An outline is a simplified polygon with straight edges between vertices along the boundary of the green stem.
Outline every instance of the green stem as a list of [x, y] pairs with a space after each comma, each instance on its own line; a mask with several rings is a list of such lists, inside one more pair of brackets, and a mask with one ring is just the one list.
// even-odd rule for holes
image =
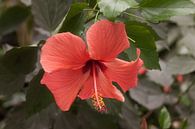
[[90, 9], [84, 9], [84, 11], [93, 11], [98, 12], [100, 10]]
[[95, 21], [93, 22], [97, 22], [99, 13], [100, 13], [99, 9], [97, 13], [96, 12]]
[[95, 10], [98, 5], [98, 4], [97, 2], [93, 8]]

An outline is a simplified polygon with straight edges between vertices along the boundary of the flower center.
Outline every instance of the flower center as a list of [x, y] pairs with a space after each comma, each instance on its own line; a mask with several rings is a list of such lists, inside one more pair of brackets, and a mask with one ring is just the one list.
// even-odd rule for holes
[[[101, 62], [97, 60], [91, 60], [93, 59], [89, 60], [88, 60], [83, 68], [83, 73], [84, 73], [90, 70], [90, 74], [93, 75], [93, 67], [97, 68], [95, 69], [100, 68], [101, 71], [104, 71], [106, 68], [106, 66]], [[97, 75], [97, 70], [95, 70], [96, 72]]]
[[90, 73], [93, 78], [93, 82], [94, 86], [93, 85], [94, 90], [94, 94], [91, 97], [93, 106], [94, 106], [97, 111], [102, 112], [106, 112], [107, 110], [104, 102], [102, 97], [101, 96], [100, 92], [99, 94], [98, 91], [97, 82], [98, 70], [104, 71], [106, 68], [106, 66], [102, 63], [100, 61], [94, 60], [89, 60], [83, 68], [83, 71], [84, 73], [88, 71], [89, 69], [90, 71]]

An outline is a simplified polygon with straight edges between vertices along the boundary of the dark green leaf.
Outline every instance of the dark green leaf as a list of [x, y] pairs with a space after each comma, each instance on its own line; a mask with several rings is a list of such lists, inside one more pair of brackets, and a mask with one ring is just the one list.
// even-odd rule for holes
[[165, 107], [163, 107], [160, 112], [159, 119], [159, 123], [161, 128], [164, 129], [169, 129], [171, 125], [171, 117], [168, 111]]
[[58, 26], [65, 16], [67, 12], [68, 11], [72, 0], [32, 0], [32, 12], [34, 16], [35, 20], [35, 21], [39, 26], [48, 31], [51, 32], [56, 29], [57, 25]]
[[45, 109], [41, 111], [41, 112], [34, 115], [28, 118], [26, 118], [26, 115], [24, 111], [24, 108], [18, 110], [21, 110], [17, 112], [12, 112], [10, 115], [10, 117], [7, 122], [5, 129], [53, 129], [53, 127], [56, 117], [58, 117], [59, 113], [60, 115], [61, 113], [57, 107], [54, 105], [52, 104]]
[[8, 69], [14, 73], [18, 73], [25, 74], [29, 73], [33, 71], [35, 67], [37, 59], [37, 52], [38, 48], [36, 47], [22, 47], [20, 48], [14, 48], [9, 51], [5, 54], [1, 60], [2, 64]]
[[20, 106], [18, 107], [11, 111], [11, 112], [8, 116], [6, 120], [6, 123], [4, 128], [2, 129], [25, 129], [24, 126], [25, 116], [24, 107], [22, 106]]
[[61, 112], [59, 110], [56, 106], [57, 105], [52, 104], [45, 109], [29, 118], [24, 121], [25, 129], [52, 129], [55, 119]]
[[112, 115], [107, 114], [98, 112], [91, 108], [90, 106], [83, 102], [81, 102], [81, 104], [78, 110], [78, 117], [77, 117], [79, 121], [78, 121], [82, 128], [83, 129], [118, 129], [117, 126], [118, 122], [117, 124], [117, 117], [115, 117]]
[[182, 122], [181, 127], [181, 129], [187, 129], [188, 127], [188, 122], [185, 118]]
[[63, 112], [65, 113], [61, 113], [56, 119], [56, 123], [55, 121], [54, 128], [52, 129], [80, 129], [79, 127], [79, 123], [77, 119], [76, 115], [75, 115], [70, 112]]
[[[128, 61], [129, 61], [129, 57], [128, 53], [129, 55], [128, 51], [126, 54], [126, 51], [121, 53], [118, 55], [118, 58]], [[136, 54], [135, 53], [135, 55], [136, 55]]]
[[103, 12], [104, 16], [108, 17], [109, 18], [114, 18], [118, 16], [122, 12], [129, 8], [131, 8], [136, 6], [139, 4], [134, 0], [99, 0], [98, 4], [101, 12]]
[[18, 91], [22, 88], [24, 84], [25, 76], [21, 74], [15, 74], [11, 72], [5, 67], [0, 63], [0, 95], [8, 95], [8, 96], [13, 94], [14, 93]]
[[146, 18], [152, 21], [156, 21], [155, 22], [169, 19], [171, 16], [182, 15], [186, 15], [195, 13], [195, 4], [193, 4], [193, 2], [189, 0], [161, 0], [155, 1], [157, 0], [142, 0], [141, 4], [140, 4], [142, 11], [142, 15]]
[[108, 113], [113, 115], [117, 115], [121, 112], [121, 108], [123, 103], [113, 99], [104, 99], [105, 105], [106, 103], [106, 108], [108, 109]]
[[42, 80], [43, 72], [44, 71], [40, 71], [37, 76], [35, 76], [31, 82], [30, 81], [29, 87], [26, 98], [26, 109], [28, 113], [29, 116], [30, 114], [30, 116], [38, 112], [39, 112], [44, 109], [53, 101], [53, 96], [52, 98], [51, 94], [46, 87], [40, 84], [41, 78]]
[[184, 95], [180, 97], [180, 103], [186, 106], [190, 107], [192, 105], [192, 101], [190, 99], [188, 95]]
[[63, 22], [62, 26], [59, 31], [60, 32], [72, 32], [72, 33], [80, 35], [82, 32], [84, 28], [84, 23], [86, 19], [86, 17], [83, 11], [83, 9], [87, 7], [88, 5], [85, 3], [76, 3], [72, 5], [70, 10], [67, 16], [66, 17], [65, 21]]
[[130, 22], [126, 22], [126, 28], [128, 36], [134, 40], [135, 40], [135, 43], [131, 42], [132, 46], [137, 46], [135, 47], [140, 48], [141, 52], [141, 58], [143, 59], [145, 67], [149, 69], [160, 69], [158, 54], [156, 50], [155, 42], [156, 36], [154, 36], [154, 31], [151, 31], [151, 28], [145, 24], [140, 23], [136, 22], [128, 21]]
[[24, 22], [29, 15], [30, 13], [29, 9], [24, 7], [19, 6], [15, 6], [10, 8], [9, 8], [3, 12], [0, 16], [0, 35], [3, 35], [8, 33], [16, 29], [17, 29], [18, 26], [23, 22]]
[[121, 116], [119, 122], [121, 127], [125, 129], [140, 129], [140, 119], [137, 113], [135, 108], [133, 106], [128, 99], [127, 97], [124, 104], [123, 102], [122, 108], [121, 111], [122, 109]]
[[126, 49], [124, 53], [127, 53], [125, 54], [129, 56], [128, 57], [132, 62], [132, 60], [136, 60], [137, 59], [136, 48], [135, 44], [131, 43], [130, 48]]

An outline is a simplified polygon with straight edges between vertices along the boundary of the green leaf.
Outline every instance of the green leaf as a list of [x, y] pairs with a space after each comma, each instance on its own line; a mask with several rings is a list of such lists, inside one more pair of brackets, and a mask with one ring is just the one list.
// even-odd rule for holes
[[187, 74], [192, 72], [195, 71], [195, 59], [190, 56], [174, 56], [174, 57], [168, 60], [167, 67], [167, 71], [168, 71], [173, 74]]
[[40, 82], [42, 78], [44, 72], [41, 70], [38, 74], [38, 75], [34, 77], [32, 81], [30, 82], [28, 92], [27, 90], [26, 103], [26, 109], [29, 116], [30, 116], [38, 112], [39, 112], [44, 109], [49, 105], [50, 105], [53, 100], [53, 97], [52, 97], [50, 92], [49, 91], [45, 86], [40, 84]]
[[34, 16], [35, 20], [35, 21], [39, 26], [48, 31], [51, 32], [56, 29], [57, 25], [58, 26], [65, 16], [67, 12], [68, 11], [72, 0], [32, 0], [32, 12]]
[[3, 129], [25, 129], [24, 126], [25, 116], [24, 107], [20, 105], [21, 106], [18, 106], [14, 108], [13, 109], [10, 113], [10, 114], [11, 115], [7, 116], [5, 126]]
[[117, 115], [121, 112], [121, 108], [123, 103], [120, 102], [116, 100], [112, 99], [104, 99], [104, 104], [105, 102], [106, 107], [108, 110], [108, 112], [107, 113], [112, 115], [119, 116]]
[[[132, 46], [137, 46], [135, 47], [140, 48], [141, 52], [141, 59], [143, 59], [145, 67], [149, 69], [160, 69], [158, 54], [156, 50], [156, 47], [155, 42], [156, 36], [154, 35], [154, 31], [148, 26], [145, 24], [132, 21], [128, 21], [127, 23], [126, 21], [126, 28], [128, 36], [134, 40], [135, 40], [135, 43], [131, 42]], [[136, 49], [134, 48], [133, 48], [134, 50]], [[130, 59], [132, 58], [130, 57], [129, 57]], [[136, 54], [135, 52], [134, 54]], [[132, 53], [131, 54], [132, 56]]]
[[131, 43], [130, 48], [127, 49], [123, 52], [127, 54], [129, 59], [132, 61], [137, 59], [136, 48], [135, 44]]
[[188, 121], [189, 120], [185, 119], [182, 121], [181, 128], [182, 129], [187, 129], [188, 127]]
[[192, 105], [192, 101], [190, 99], [188, 95], [184, 95], [180, 97], [180, 103], [186, 106], [190, 107]]
[[[123, 60], [128, 61], [130, 60], [129, 57], [128, 53], [125, 52], [127, 51], [121, 53], [118, 55], [118, 59], [119, 58]], [[136, 54], [135, 53], [135, 55], [136, 55]]]
[[36, 114], [28, 118], [26, 117], [25, 108], [26, 107], [16, 107], [13, 109], [18, 108], [19, 111], [18, 112], [14, 112], [12, 111], [8, 117], [8, 121], [6, 121], [6, 124], [5, 129], [54, 129], [53, 127], [56, 122], [56, 120], [60, 120], [55, 118], [61, 114], [61, 111], [58, 110], [60, 109], [55, 106], [57, 105], [51, 104], [51, 105], [47, 107], [47, 108]]
[[0, 64], [0, 95], [5, 95], [9, 96], [18, 91], [24, 86], [25, 76], [21, 74], [16, 74], [11, 72], [11, 71], [1, 64], [1, 61]]
[[59, 31], [60, 32], [71, 32], [75, 34], [80, 35], [83, 31], [84, 27], [84, 23], [86, 19], [86, 17], [83, 11], [84, 7], [85, 8], [89, 6], [85, 3], [74, 3], [76, 4], [72, 4], [71, 8], [67, 16], [66, 17], [65, 21], [63, 22], [62, 26]]
[[21, 6], [15, 6], [10, 8], [9, 8], [3, 12], [1, 13], [0, 18], [0, 35], [3, 35], [8, 33], [16, 29], [17, 29], [18, 26], [23, 22], [24, 22], [29, 15], [30, 13], [29, 9]]
[[33, 71], [35, 67], [37, 59], [37, 47], [24, 47], [20, 48], [14, 48], [9, 51], [4, 55], [1, 57], [0, 62], [0, 94], [7, 95], [9, 96], [18, 91], [24, 86], [25, 76], [25, 74], [27, 74]]
[[37, 52], [38, 48], [36, 47], [23, 47], [19, 48], [14, 48], [9, 51], [5, 54], [1, 60], [2, 64], [8, 69], [14, 73], [28, 74], [29, 73], [33, 71], [35, 67], [37, 59]]
[[168, 111], [165, 107], [163, 107], [160, 112], [159, 119], [159, 123], [161, 128], [164, 129], [169, 129], [171, 125], [171, 117]]
[[54, 125], [54, 128], [52, 129], [79, 129], [79, 123], [77, 119], [76, 115], [70, 112], [64, 112], [57, 116], [56, 121]]
[[103, 12], [104, 16], [108, 17], [109, 18], [114, 18], [118, 16], [122, 12], [129, 8], [131, 8], [136, 6], [139, 4], [134, 0], [99, 0], [98, 4], [101, 12]]
[[87, 104], [81, 103], [82, 107], [79, 107], [78, 112], [78, 119], [80, 122], [82, 129], [118, 129], [116, 119], [116, 117], [114, 117], [111, 115], [103, 113], [98, 112], [92, 109]]
[[141, 4], [140, 4], [142, 11], [142, 15], [146, 18], [152, 21], [156, 22], [169, 19], [171, 16], [182, 15], [186, 15], [195, 13], [195, 4], [189, 0], [157, 0], [159, 1], [153, 0], [142, 0]]
[[125, 98], [125, 102], [123, 104], [121, 110], [123, 111], [119, 114], [122, 114], [120, 115], [121, 117], [119, 119], [119, 123], [122, 128], [123, 129], [140, 129], [140, 124], [141, 120], [140, 119], [137, 111], [128, 99], [129, 98]]

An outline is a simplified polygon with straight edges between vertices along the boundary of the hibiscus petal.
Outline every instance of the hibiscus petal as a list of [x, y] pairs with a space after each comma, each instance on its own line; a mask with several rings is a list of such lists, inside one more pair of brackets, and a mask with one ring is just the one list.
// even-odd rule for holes
[[54, 96], [55, 100], [57, 104], [61, 110], [65, 111], [69, 110], [69, 109], [71, 105], [75, 99], [84, 82], [86, 81], [89, 75], [89, 72], [86, 72], [84, 75], [81, 69], [77, 70], [61, 70], [50, 73], [45, 73], [41, 81], [42, 84], [45, 84]]
[[97, 22], [90, 27], [86, 34], [87, 44], [88, 42], [89, 51], [91, 58], [98, 60], [111, 60], [113, 59], [120, 53], [125, 49], [129, 47], [129, 44], [128, 37], [125, 30], [125, 25], [122, 23], [114, 23], [107, 20], [102, 20], [98, 22]]
[[61, 33], [53, 36], [48, 39], [45, 44], [42, 48], [41, 55], [41, 61], [40, 61], [42, 65], [44, 70], [49, 73], [56, 70], [63, 69], [70, 69], [68, 68], [76, 69], [82, 67], [89, 58], [89, 55], [86, 49], [86, 46], [84, 42], [81, 38], [70, 33]]
[[93, 78], [91, 75], [84, 84], [83, 87], [82, 87], [80, 92], [79, 93], [78, 98], [79, 96], [82, 100], [91, 98], [91, 97], [94, 93], [94, 83]]
[[[113, 86], [111, 81], [107, 79], [101, 70], [99, 70], [97, 75], [96, 77], [97, 85], [97, 89], [98, 93], [101, 97], [110, 98], [116, 99], [120, 101], [124, 101], [124, 97], [120, 91], [114, 86]], [[92, 97], [95, 93], [94, 86], [94, 80], [93, 76], [90, 76], [83, 86], [79, 94], [79, 97], [82, 99], [88, 99]]]
[[[133, 88], [137, 85], [138, 78], [137, 77], [139, 69], [142, 67], [143, 63], [143, 61], [138, 57], [136, 61], [129, 62], [121, 60], [116, 58], [114, 61], [108, 62], [104, 62], [107, 68], [105, 71], [106, 76], [112, 80], [113, 81], [118, 83], [123, 90], [123, 91], [127, 91], [128, 89]], [[140, 55], [140, 51], [138, 49], [137, 52], [138, 56]]]
[[101, 70], [99, 73], [99, 75], [97, 79], [97, 84], [100, 91], [99, 91], [102, 96], [102, 97], [109, 98], [113, 98], [118, 100], [124, 102], [125, 98], [124, 100], [124, 97], [120, 91], [114, 86], [112, 84], [111, 80], [110, 80], [107, 78], [106, 77]]

